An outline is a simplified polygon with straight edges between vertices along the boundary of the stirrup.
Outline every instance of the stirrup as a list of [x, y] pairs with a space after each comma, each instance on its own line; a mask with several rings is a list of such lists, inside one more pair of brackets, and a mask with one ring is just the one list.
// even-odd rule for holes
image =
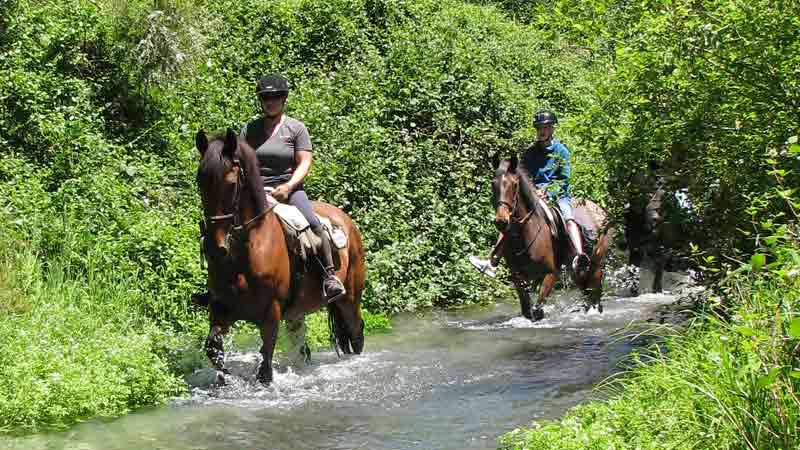
[[572, 264], [572, 268], [574, 272], [579, 274], [587, 271], [590, 267], [591, 261], [587, 255], [582, 252], [574, 257]]
[[476, 268], [479, 272], [491, 277], [495, 277], [496, 275], [497, 267], [493, 266], [492, 265], [490, 260], [484, 260], [479, 258], [475, 256], [470, 255], [469, 258], [470, 263]]
[[[322, 288], [323, 294], [328, 304], [335, 302], [342, 298], [346, 295], [346, 289], [341, 281], [334, 275], [326, 275], [323, 279]], [[333, 280], [338, 285], [337, 288], [341, 288], [341, 292], [335, 293], [329, 296], [328, 289], [328, 281]]]

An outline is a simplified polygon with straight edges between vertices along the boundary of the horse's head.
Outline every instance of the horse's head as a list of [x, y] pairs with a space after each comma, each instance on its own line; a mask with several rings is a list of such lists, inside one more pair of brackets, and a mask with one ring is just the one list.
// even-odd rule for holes
[[229, 251], [227, 237], [238, 218], [240, 203], [243, 187], [243, 171], [239, 161], [239, 151], [238, 138], [233, 130], [228, 129], [224, 136], [209, 139], [204, 131], [199, 131], [196, 136], [196, 146], [201, 155], [201, 160], [197, 173], [197, 182], [199, 187], [204, 213], [205, 235], [207, 256], [213, 260], [227, 255]]
[[495, 216], [495, 226], [501, 231], [506, 230], [511, 222], [517, 203], [519, 196], [519, 175], [517, 171], [517, 156], [500, 161], [495, 159], [496, 172], [492, 181], [493, 203], [496, 209]]

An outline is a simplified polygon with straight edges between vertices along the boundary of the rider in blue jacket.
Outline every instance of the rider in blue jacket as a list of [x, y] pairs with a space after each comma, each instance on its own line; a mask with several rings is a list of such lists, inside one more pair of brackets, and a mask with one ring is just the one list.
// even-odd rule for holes
[[[554, 137], [554, 127], [557, 123], [557, 118], [553, 112], [545, 110], [540, 110], [535, 114], [534, 122], [537, 132], [536, 142], [524, 152], [521, 159], [523, 167], [531, 177], [538, 190], [543, 193], [551, 200], [556, 202], [566, 225], [566, 230], [576, 254], [572, 262], [572, 268], [577, 271], [588, 268], [590, 261], [583, 251], [580, 230], [574, 218], [569, 187], [570, 167], [570, 155], [566, 146]], [[481, 272], [490, 276], [495, 276], [497, 267], [502, 254], [502, 246], [504, 237], [502, 233], [494, 250], [488, 261], [470, 255], [470, 262]]]

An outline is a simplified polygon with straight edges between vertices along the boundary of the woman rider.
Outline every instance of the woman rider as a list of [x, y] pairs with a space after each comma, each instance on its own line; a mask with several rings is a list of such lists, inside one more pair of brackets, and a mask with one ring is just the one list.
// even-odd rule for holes
[[[553, 136], [557, 118], [553, 112], [546, 110], [540, 110], [535, 114], [534, 125], [537, 131], [536, 142], [524, 152], [521, 159], [522, 166], [531, 177], [538, 190], [556, 201], [562, 216], [566, 224], [566, 230], [576, 255], [572, 262], [572, 267], [578, 274], [589, 268], [590, 262], [588, 256], [584, 254], [582, 246], [581, 233], [574, 217], [569, 190], [570, 164], [570, 155], [566, 146]], [[472, 256], [468, 258], [476, 269], [485, 274], [494, 277], [502, 254], [502, 249], [506, 234], [502, 232], [488, 261]]]
[[262, 116], [246, 124], [241, 131], [241, 136], [255, 151], [259, 164], [263, 187], [271, 191], [271, 195], [277, 200], [297, 207], [309, 223], [312, 231], [322, 240], [320, 262], [324, 270], [323, 279], [323, 292], [328, 302], [336, 301], [345, 294], [345, 287], [335, 274], [333, 263], [331, 242], [321, 223], [314, 213], [311, 202], [305, 192], [303, 182], [311, 167], [313, 157], [311, 140], [307, 129], [303, 122], [288, 116], [284, 112], [289, 90], [288, 80], [279, 74], [270, 74], [258, 80], [256, 89], [262, 112]]

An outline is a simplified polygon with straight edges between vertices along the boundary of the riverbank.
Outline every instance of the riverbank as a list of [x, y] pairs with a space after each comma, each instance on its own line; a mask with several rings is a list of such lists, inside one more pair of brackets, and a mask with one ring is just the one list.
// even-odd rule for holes
[[759, 257], [727, 277], [684, 330], [675, 333], [657, 348], [635, 354], [629, 361], [632, 368], [619, 377], [601, 386], [598, 391], [611, 397], [607, 400], [590, 402], [571, 409], [562, 420], [534, 422], [532, 426], [518, 429], [501, 437], [499, 448], [503, 450], [539, 449], [746, 449], [756, 450], [797, 448], [800, 443], [800, 404], [797, 394], [800, 389], [800, 359], [797, 351], [800, 337], [800, 281], [797, 276], [800, 266], [796, 251], [786, 248], [787, 252], [766, 270]]

